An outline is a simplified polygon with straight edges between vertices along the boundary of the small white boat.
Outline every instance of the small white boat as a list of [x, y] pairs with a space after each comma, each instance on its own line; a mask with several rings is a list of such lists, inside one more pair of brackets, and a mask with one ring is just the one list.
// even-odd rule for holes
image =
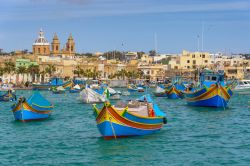
[[246, 92], [250, 91], [250, 80], [239, 80], [238, 83], [239, 84], [235, 87], [234, 91], [242, 91]]
[[109, 99], [114, 100], [120, 100], [121, 96], [120, 94], [115, 94], [111, 96], [110, 95]]
[[81, 91], [80, 94], [79, 100], [84, 103], [96, 103], [105, 102], [106, 100], [105, 96], [100, 94], [96, 92], [90, 88], [89, 89], [86, 85], [86, 88]]
[[131, 93], [127, 91], [123, 91], [122, 94], [124, 96], [129, 96], [130, 94]]

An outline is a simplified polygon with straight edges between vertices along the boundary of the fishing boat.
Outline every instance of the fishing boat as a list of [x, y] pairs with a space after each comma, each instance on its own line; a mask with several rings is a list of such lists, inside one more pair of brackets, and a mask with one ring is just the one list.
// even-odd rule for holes
[[154, 94], [156, 97], [167, 97], [167, 94], [165, 88], [164, 90], [165, 87], [161, 85], [159, 86], [157, 86], [155, 91]]
[[3, 94], [0, 95], [0, 101], [16, 101], [16, 95], [14, 91], [15, 90], [8, 89], [10, 90], [4, 91], [3, 90]]
[[131, 93], [127, 91], [123, 91], [122, 94], [124, 96], [129, 96], [130, 94]]
[[137, 90], [139, 92], [144, 92], [144, 88], [142, 87], [138, 87]]
[[39, 84], [33, 83], [32, 85], [34, 90], [48, 90], [54, 88], [52, 87], [57, 87], [61, 86], [65, 89], [70, 89], [68, 88], [72, 87], [73, 83], [72, 81], [62, 82], [64, 81], [60, 78], [52, 78], [52, 80], [48, 83], [43, 84]]
[[224, 73], [216, 72], [203, 72], [202, 74], [201, 72], [200, 83], [200, 87], [197, 89], [191, 92], [185, 92], [185, 98], [188, 104], [189, 105], [194, 106], [215, 107], [221, 107], [226, 108], [229, 101], [233, 93], [230, 87], [231, 86], [225, 86], [224, 77]]
[[167, 97], [170, 99], [180, 99], [184, 98], [184, 94], [181, 92], [185, 90], [185, 86], [180, 84], [173, 84], [175, 85], [171, 85], [170, 88], [169, 86], [166, 92], [167, 93]]
[[182, 82], [182, 77], [178, 76], [177, 76], [172, 79], [172, 83], [168, 85], [166, 89], [167, 97], [170, 99], [180, 99], [184, 98], [184, 94], [181, 92], [184, 91], [186, 88]]
[[80, 94], [79, 100], [84, 103], [97, 103], [104, 102], [106, 101], [106, 97], [105, 96], [98, 93], [92, 89], [87, 86], [86, 87], [86, 88], [81, 91]]
[[51, 114], [54, 106], [47, 100], [37, 91], [36, 90], [26, 101], [26, 98], [24, 97], [19, 98], [18, 102], [15, 104], [13, 106], [12, 112], [13, 112], [15, 120], [21, 121], [24, 122], [36, 120], [40, 120], [48, 118]]
[[72, 93], [79, 93], [81, 90], [81, 88], [78, 84], [76, 85], [75, 86], [71, 88], [69, 92]]
[[64, 94], [65, 92], [65, 88], [64, 90], [63, 86], [58, 86], [60, 87], [52, 87], [51, 91], [53, 92], [51, 93], [58, 94]]
[[105, 102], [103, 107], [100, 111], [95, 104], [93, 105], [94, 109], [95, 119], [96, 117], [97, 126], [102, 136], [106, 139], [126, 137], [135, 136], [141, 136], [155, 133], [161, 129], [163, 124], [166, 123], [166, 114], [161, 111], [156, 103], [154, 103], [150, 95], [145, 95], [138, 99], [139, 100], [131, 101], [126, 104], [117, 104], [116, 106], [112, 106], [109, 102]]
[[128, 92], [137, 92], [138, 90], [138, 89], [135, 85], [131, 84], [129, 84], [127, 88]]

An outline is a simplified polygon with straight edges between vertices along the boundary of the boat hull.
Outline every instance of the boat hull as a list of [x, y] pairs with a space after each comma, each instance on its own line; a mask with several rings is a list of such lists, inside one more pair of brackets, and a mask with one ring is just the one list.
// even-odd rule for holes
[[34, 104], [33, 100], [31, 106], [27, 101], [26, 103], [26, 99], [22, 98], [20, 98], [18, 103], [14, 105], [12, 110], [15, 120], [25, 122], [29, 121], [40, 120], [48, 118], [51, 114], [52, 113], [51, 109], [53, 109], [53, 105], [46, 105], [48, 106], [39, 105], [35, 103]]
[[133, 128], [129, 126], [119, 124], [115, 123], [110, 123], [109, 121], [105, 121], [105, 122], [98, 124], [97, 126], [102, 136], [106, 139], [118, 137], [117, 138], [127, 137], [136, 136], [140, 136], [152, 134], [160, 130], [161, 129], [145, 130], [141, 129]]
[[181, 91], [176, 89], [175, 86], [172, 86], [167, 92], [167, 97], [170, 99], [175, 99], [184, 98], [184, 96], [181, 92]]
[[154, 95], [157, 97], [167, 97], [168, 96], [167, 93], [163, 92], [165, 93], [159, 93], [155, 92]]
[[53, 88], [57, 88], [57, 87], [61, 86], [65, 89], [68, 89], [72, 87], [73, 83], [70, 81], [68, 82], [64, 82], [66, 83], [56, 85], [44, 84], [32, 84], [34, 90], [48, 90]]
[[51, 114], [50, 113], [46, 114], [41, 114], [33, 112], [29, 110], [22, 109], [20, 110], [19, 110], [13, 113], [14, 115], [15, 120], [25, 122], [39, 120], [41, 120], [49, 118]]
[[117, 138], [121, 137], [140, 136], [152, 134], [160, 130], [162, 126], [164, 117], [152, 117], [148, 118], [136, 116], [127, 112], [126, 109], [122, 112], [117, 112], [112, 106], [108, 105], [106, 105], [99, 113], [95, 107], [96, 113], [96, 118], [97, 126], [101, 134], [104, 138]]
[[186, 94], [185, 97], [187, 101], [187, 104], [191, 106], [195, 106], [212, 107], [227, 107], [228, 102], [232, 95], [233, 94], [230, 88], [228, 89], [225, 88], [219, 85], [215, 85], [207, 89], [205, 87], [202, 89], [198, 91], [191, 93]]

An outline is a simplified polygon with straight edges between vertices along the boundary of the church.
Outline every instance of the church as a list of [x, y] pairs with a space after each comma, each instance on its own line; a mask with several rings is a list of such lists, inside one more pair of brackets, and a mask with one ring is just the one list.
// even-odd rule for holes
[[57, 34], [54, 34], [53, 41], [52, 39], [51, 45], [46, 39], [43, 30], [40, 30], [38, 38], [37, 38], [33, 44], [33, 54], [36, 55], [58, 56], [65, 57], [74, 57], [75, 55], [75, 43], [71, 33], [70, 34], [67, 41], [65, 46], [61, 49], [60, 46], [60, 41], [58, 38]]

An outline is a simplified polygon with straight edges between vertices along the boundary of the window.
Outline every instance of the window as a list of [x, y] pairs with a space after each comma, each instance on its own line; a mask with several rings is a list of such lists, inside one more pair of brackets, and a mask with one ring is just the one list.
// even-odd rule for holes
[[73, 46], [71, 46], [71, 51], [73, 51]]
[[216, 81], [217, 79], [217, 77], [212, 77], [212, 81]]
[[57, 52], [59, 48], [57, 47], [59, 46], [56, 46], [56, 50]]
[[194, 55], [193, 53], [192, 58], [195, 58], [195, 54]]
[[202, 58], [205, 58], [205, 54], [202, 54]]
[[193, 64], [196, 64], [196, 60], [193, 60]]
[[38, 53], [40, 53], [40, 48], [38, 48]]
[[190, 69], [190, 66], [187, 66], [187, 69]]
[[208, 60], [205, 60], [205, 63], [208, 63]]
[[190, 63], [190, 60], [187, 60], [187, 63]]
[[46, 53], [46, 48], [44, 48], [44, 53]]

